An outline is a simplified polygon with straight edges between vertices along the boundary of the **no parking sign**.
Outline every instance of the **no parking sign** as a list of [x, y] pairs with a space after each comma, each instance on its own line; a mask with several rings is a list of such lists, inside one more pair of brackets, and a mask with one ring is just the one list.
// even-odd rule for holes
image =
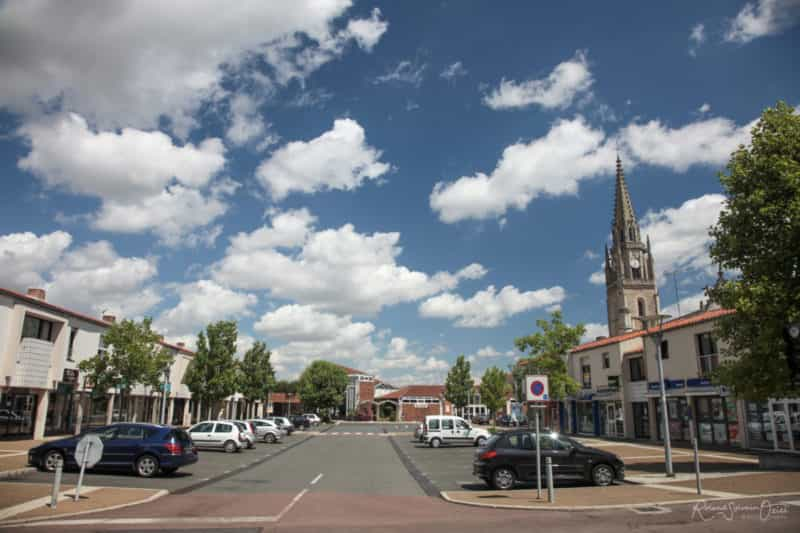
[[531, 376], [526, 376], [526, 397], [527, 401], [545, 401], [549, 399], [548, 376], [542, 375], [535, 375]]

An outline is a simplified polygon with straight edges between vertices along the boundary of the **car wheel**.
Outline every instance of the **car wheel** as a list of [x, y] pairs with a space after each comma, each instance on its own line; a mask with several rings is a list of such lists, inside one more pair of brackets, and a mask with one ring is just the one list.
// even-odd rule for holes
[[516, 478], [515, 474], [512, 469], [505, 467], [501, 467], [496, 469], [495, 469], [492, 475], [492, 486], [498, 490], [510, 490], [514, 486]]
[[431, 439], [430, 443], [430, 447], [435, 448], [439, 448], [441, 445], [441, 440], [437, 438], [433, 438], [435, 439]]
[[479, 447], [483, 447], [486, 443], [486, 438], [484, 437], [479, 437], [476, 441], [476, 446]]
[[149, 478], [157, 474], [159, 470], [159, 463], [156, 457], [149, 454], [145, 454], [138, 458], [135, 464], [136, 473], [141, 477]]
[[608, 486], [613, 482], [614, 478], [614, 473], [613, 469], [609, 465], [603, 464], [599, 464], [593, 468], [592, 473], [592, 480], [595, 485], [600, 486]]
[[237, 447], [235, 442], [231, 440], [227, 441], [226, 441], [224, 445], [224, 449], [226, 453], [232, 453], [237, 451]]
[[64, 456], [60, 451], [56, 450], [51, 450], [45, 455], [44, 459], [41, 464], [41, 469], [50, 472], [54, 472], [59, 461], [61, 461], [64, 465]]
[[247, 449], [251, 449], [255, 446], [254, 445], [253, 441], [248, 440], [247, 443]]
[[275, 435], [271, 433], [267, 433], [266, 435], [265, 433], [264, 440], [265, 442], [271, 444], [275, 442], [277, 440], [276, 439]]

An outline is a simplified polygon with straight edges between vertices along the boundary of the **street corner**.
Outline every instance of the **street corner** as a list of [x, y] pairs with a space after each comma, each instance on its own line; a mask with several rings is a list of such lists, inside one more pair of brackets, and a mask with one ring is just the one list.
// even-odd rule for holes
[[160, 489], [145, 489], [122, 487], [107, 487], [85, 486], [81, 488], [79, 501], [74, 501], [75, 487], [71, 485], [62, 486], [58, 496], [55, 508], [51, 507], [52, 495], [52, 488], [49, 484], [14, 482], [12, 483], [0, 483], [0, 527], [7, 527], [22, 523], [113, 510], [153, 501], [167, 494], [168, 491]]

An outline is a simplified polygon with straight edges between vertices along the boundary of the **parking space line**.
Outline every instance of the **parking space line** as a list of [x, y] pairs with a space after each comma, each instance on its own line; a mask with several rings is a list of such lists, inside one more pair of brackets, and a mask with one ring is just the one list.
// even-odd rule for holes
[[314, 485], [323, 477], [323, 473], [320, 473], [319, 475], [312, 480], [310, 484], [313, 485]]
[[287, 506], [283, 509], [281, 511], [276, 517], [275, 522], [280, 521], [283, 516], [290, 511], [295, 504], [308, 492], [309, 488], [304, 488], [301, 492], [297, 494]]

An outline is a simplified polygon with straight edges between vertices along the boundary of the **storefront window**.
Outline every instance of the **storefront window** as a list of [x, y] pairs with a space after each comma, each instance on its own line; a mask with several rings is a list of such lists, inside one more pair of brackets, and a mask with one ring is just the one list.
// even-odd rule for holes
[[3, 394], [0, 404], [0, 437], [7, 436], [24, 436], [33, 434], [33, 427], [36, 416], [36, 406], [38, 398], [36, 394], [21, 394], [11, 392]]
[[649, 423], [649, 410], [647, 402], [632, 402], [633, 409], [634, 433], [636, 438], [650, 438]]
[[[689, 432], [689, 425], [687, 415], [687, 405], [686, 398], [667, 398], [669, 417], [668, 421], [671, 440], [682, 441], [687, 441], [690, 439]], [[663, 424], [661, 420], [661, 405], [660, 400], [656, 399], [656, 414], [658, 426], [657, 433], [657, 438], [663, 441]]]
[[592, 402], [587, 402], [577, 402], [578, 432], [581, 433], [585, 433], [594, 434], [594, 422], [592, 408]]
[[767, 403], [747, 402], [746, 409], [747, 426], [749, 445], [756, 448], [773, 448], [772, 436]]

